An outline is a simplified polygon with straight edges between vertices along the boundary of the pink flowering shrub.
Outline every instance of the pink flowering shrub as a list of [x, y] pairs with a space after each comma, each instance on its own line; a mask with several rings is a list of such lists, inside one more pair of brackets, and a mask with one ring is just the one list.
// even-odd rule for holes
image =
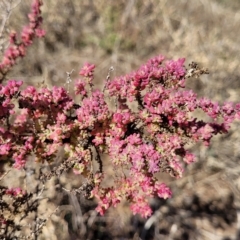
[[[74, 88], [75, 94], [81, 100], [75, 101], [75, 96], [71, 96], [64, 87], [38, 88], [31, 86], [21, 89], [22, 81], [10, 80], [4, 84], [0, 85], [0, 160], [7, 159], [12, 162], [14, 167], [20, 169], [24, 167], [27, 161], [35, 161], [40, 164], [44, 162], [54, 162], [60, 149], [64, 151], [61, 164], [52, 171], [47, 173], [42, 173], [41, 181], [45, 182], [53, 176], [60, 176], [65, 171], [71, 169], [75, 174], [84, 176], [87, 181], [79, 188], [71, 191], [83, 193], [87, 198], [95, 197], [98, 201], [97, 210], [102, 216], [109, 207], [114, 206], [124, 200], [129, 200], [132, 213], [147, 217], [153, 214], [148, 202], [149, 198], [156, 197], [167, 199], [173, 194], [167, 185], [156, 178], [157, 173], [166, 172], [176, 179], [182, 177], [185, 163], [189, 164], [195, 162], [195, 155], [186, 149], [189, 144], [201, 142], [208, 146], [213, 135], [227, 133], [232, 122], [240, 117], [240, 104], [225, 103], [221, 105], [206, 98], [199, 98], [192, 90], [185, 90], [185, 81], [189, 74], [184, 65], [184, 59], [172, 60], [167, 60], [161, 55], [151, 59], [137, 70], [129, 74], [105, 81], [103, 90], [94, 88], [94, 65], [88, 63], [83, 66], [79, 73], [81, 78], [76, 80]], [[25, 55], [26, 48], [32, 43], [33, 38], [43, 36], [43, 31], [40, 27], [41, 20], [39, 8], [42, 2], [34, 1], [32, 12], [29, 16], [30, 24], [23, 31], [21, 35], [21, 41], [17, 42], [16, 34], [11, 35], [11, 45], [7, 50], [0, 66], [0, 70], [3, 75], [16, 63], [16, 59]], [[103, 184], [109, 177], [103, 166], [107, 154], [114, 172], [114, 183], [108, 187]], [[20, 189], [3, 190], [3, 194], [14, 197], [26, 195], [24, 191]], [[208, 116], [209, 121], [198, 120], [194, 115], [196, 110], [200, 110]], [[191, 74], [200, 70], [195, 65], [191, 70]], [[111, 107], [111, 102], [116, 104]], [[203, 69], [201, 74], [206, 73]]]
[[[31, 156], [38, 162], [53, 162], [60, 148], [64, 148], [64, 159], [65, 169], [72, 168], [75, 174], [83, 174], [88, 181], [84, 189], [86, 197], [96, 197], [98, 201], [97, 211], [103, 214], [110, 206], [115, 206], [121, 201], [126, 199], [130, 202], [133, 213], [138, 213], [145, 217], [151, 215], [151, 210], [148, 204], [148, 198], [157, 196], [163, 198], [171, 198], [171, 191], [165, 184], [158, 181], [154, 174], [161, 172], [167, 172], [173, 177], [180, 178], [184, 172], [182, 161], [188, 164], [195, 161], [195, 156], [185, 148], [188, 144], [201, 141], [208, 146], [212, 137], [219, 133], [227, 133], [232, 121], [239, 118], [239, 112], [240, 104], [234, 105], [228, 102], [222, 106], [205, 98], [199, 98], [190, 90], [181, 90], [184, 88], [186, 71], [184, 65], [184, 59], [164, 61], [164, 57], [158, 56], [150, 60], [133, 73], [107, 81], [104, 92], [97, 89], [92, 90], [94, 65], [86, 64], [80, 71], [81, 79], [76, 82], [75, 89], [76, 95], [80, 94], [81, 102], [74, 102], [73, 98], [63, 87], [43, 88], [37, 89], [31, 85], [20, 91], [21, 81], [9, 80], [7, 84], [0, 87], [0, 95], [1, 103], [0, 108], [1, 138], [0, 153], [1, 159], [12, 159], [14, 167], [21, 169], [26, 163], [27, 159]], [[101, 183], [109, 177], [103, 168], [103, 154], [108, 154], [113, 168], [116, 174], [114, 185], [106, 188]], [[194, 112], [198, 108], [213, 120], [207, 122], [197, 120], [194, 116]], [[105, 99], [112, 99], [117, 105], [112, 109]], [[95, 160], [100, 165], [96, 170], [92, 167]], [[131, 105], [132, 101], [138, 104], [134, 111]], [[48, 178], [57, 174], [52, 172]], [[43, 175], [42, 180], [46, 180], [47, 176]], [[96, 154], [97, 158], [92, 157]]]
[[42, 0], [37, 0], [33, 1], [31, 12], [28, 14], [29, 24], [24, 27], [21, 33], [19, 38], [16, 32], [12, 32], [10, 35], [10, 45], [6, 50], [3, 57], [2, 61], [0, 63], [0, 83], [3, 81], [7, 73], [8, 73], [12, 66], [16, 65], [16, 61], [19, 57], [23, 57], [26, 55], [26, 51], [29, 46], [33, 43], [34, 38], [38, 37], [42, 37], [45, 35], [45, 31], [41, 28], [42, 21], [41, 12], [40, 8], [42, 4]]

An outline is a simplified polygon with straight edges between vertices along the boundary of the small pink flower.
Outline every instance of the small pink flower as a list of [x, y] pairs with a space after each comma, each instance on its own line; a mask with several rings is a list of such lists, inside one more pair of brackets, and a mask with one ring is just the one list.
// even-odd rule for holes
[[21, 197], [25, 195], [27, 193], [19, 187], [16, 188], [11, 188], [6, 190], [6, 194], [9, 195], [16, 197]]
[[79, 79], [75, 84], [74, 91], [75, 89], [75, 93], [76, 95], [79, 94], [83, 96], [86, 96], [87, 94], [87, 92], [85, 88], [86, 84], [86, 82], [81, 79]]
[[5, 143], [7, 144], [1, 144], [0, 147], [0, 155], [7, 155], [11, 149], [11, 144], [9, 143]]
[[168, 187], [163, 183], [158, 183], [158, 181], [155, 185], [155, 190], [157, 194], [160, 198], [166, 199], [171, 197], [172, 195], [172, 193], [169, 187]]
[[63, 113], [57, 113], [57, 118], [56, 119], [58, 123], [63, 124], [64, 124], [67, 118], [65, 114]]
[[141, 198], [139, 198], [135, 203], [131, 204], [130, 208], [134, 215], [136, 214], [140, 214], [143, 218], [147, 218], [147, 217], [151, 216], [152, 212], [152, 210], [149, 206], [149, 205], [146, 201], [145, 199]]
[[82, 76], [87, 77], [91, 77], [93, 76], [93, 72], [95, 68], [95, 65], [93, 64], [85, 63], [81, 70], [80, 70], [79, 74]]
[[192, 163], [196, 161], [196, 159], [195, 155], [189, 152], [186, 152], [185, 156], [184, 156], [183, 160], [188, 164]]

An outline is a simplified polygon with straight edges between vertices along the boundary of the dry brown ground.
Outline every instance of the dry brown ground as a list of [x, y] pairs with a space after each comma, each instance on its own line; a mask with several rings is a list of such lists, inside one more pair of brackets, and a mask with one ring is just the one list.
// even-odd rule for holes
[[[209, 68], [210, 74], [199, 79], [188, 79], [188, 87], [194, 89], [201, 96], [205, 96], [218, 101], [239, 101], [240, 83], [240, 33], [240, 2], [236, 0], [151, 0], [147, 1], [139, 0], [120, 1], [101, 0], [90, 1], [66, 0], [45, 0], [43, 10], [44, 28], [47, 32], [45, 39], [39, 40], [29, 49], [28, 56], [17, 65], [8, 77], [24, 80], [26, 84], [37, 84], [43, 80], [50, 85], [64, 85], [66, 78], [66, 72], [75, 69], [72, 78], [77, 77], [78, 70], [85, 61], [97, 64], [96, 80], [100, 86], [102, 80], [106, 78], [109, 67], [114, 66], [113, 76], [127, 73], [135, 69], [150, 57], [161, 53], [169, 58], [186, 57], [186, 64], [195, 61], [205, 67]], [[198, 157], [198, 162], [187, 168], [183, 178], [176, 181], [163, 176], [172, 188], [174, 194], [172, 199], [167, 201], [155, 199], [151, 202], [155, 214], [148, 220], [144, 220], [136, 216], [132, 216], [128, 209], [127, 203], [122, 204], [116, 209], [112, 209], [103, 217], [97, 216], [94, 210], [95, 204], [78, 197], [71, 196], [58, 190], [62, 186], [68, 188], [79, 185], [80, 181], [70, 174], [63, 175], [59, 180], [54, 179], [47, 184], [45, 195], [50, 199], [42, 201], [40, 213], [50, 214], [59, 203], [61, 205], [58, 213], [51, 216], [39, 239], [152, 239], [175, 240], [179, 239], [214, 240], [240, 239], [240, 194], [238, 186], [240, 182], [239, 151], [240, 135], [238, 129], [240, 124], [236, 122], [228, 135], [215, 138], [209, 150], [202, 146], [196, 146], [192, 147]], [[25, 21], [29, 8], [30, 0], [23, 1], [13, 10], [8, 22], [6, 30], [11, 29], [19, 29]], [[29, 173], [36, 166], [30, 163], [26, 172], [13, 170], [9, 174], [5, 180], [17, 186], [19, 181], [26, 185], [28, 189], [34, 189], [34, 175]]]

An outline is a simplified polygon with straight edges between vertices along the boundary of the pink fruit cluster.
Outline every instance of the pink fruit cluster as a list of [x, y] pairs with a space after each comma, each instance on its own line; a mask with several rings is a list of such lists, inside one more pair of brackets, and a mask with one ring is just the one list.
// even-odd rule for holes
[[15, 197], [21, 197], [26, 194], [25, 191], [18, 187], [17, 188], [13, 188], [7, 189], [5, 193], [8, 195]]
[[[45, 31], [41, 28], [42, 21], [41, 12], [40, 8], [42, 4], [42, 0], [35, 0], [32, 5], [32, 8], [31, 13], [28, 14], [29, 24], [23, 28], [23, 29], [21, 33], [20, 40], [18, 37], [16, 32], [12, 32], [10, 35], [10, 45], [6, 50], [4, 54], [4, 56], [0, 64], [0, 73], [4, 76], [5, 76], [12, 66], [16, 64], [16, 60], [20, 57], [24, 57], [26, 54], [27, 47], [32, 44], [34, 38], [38, 37], [42, 37], [45, 35]], [[3, 78], [4, 77], [0, 77], [0, 82], [2, 82]]]

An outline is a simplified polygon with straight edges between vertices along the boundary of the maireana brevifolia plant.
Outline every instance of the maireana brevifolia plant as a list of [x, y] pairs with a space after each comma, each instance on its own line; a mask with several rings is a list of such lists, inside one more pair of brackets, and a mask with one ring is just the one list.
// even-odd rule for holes
[[[151, 59], [134, 72], [110, 80], [110, 73], [105, 81], [103, 89], [95, 89], [94, 84], [94, 65], [86, 63], [79, 72], [80, 78], [76, 80], [74, 88], [75, 96], [70, 96], [69, 91], [60, 86], [37, 88], [31, 86], [21, 89], [22, 81], [10, 80], [0, 86], [0, 160], [8, 160], [12, 162], [14, 167], [20, 169], [24, 167], [27, 161], [35, 161], [39, 164], [46, 162], [51, 163], [55, 161], [59, 149], [63, 149], [62, 162], [50, 172], [42, 173], [40, 181], [44, 182], [54, 176], [59, 176], [70, 169], [77, 175], [82, 175], [86, 180], [81, 187], [70, 191], [84, 194], [86, 198], [96, 198], [98, 202], [97, 210], [102, 216], [108, 208], [115, 205], [124, 200], [129, 201], [131, 210], [134, 214], [138, 213], [144, 217], [150, 216], [152, 212], [147, 200], [152, 197], [169, 198], [172, 194], [168, 186], [156, 178], [157, 173], [166, 172], [175, 178], [180, 178], [183, 173], [183, 163], [189, 164], [195, 161], [195, 155], [186, 149], [189, 144], [200, 142], [208, 146], [212, 137], [217, 134], [227, 133], [232, 122], [240, 117], [240, 104], [226, 103], [221, 105], [206, 98], [200, 98], [191, 90], [184, 90], [186, 77], [207, 73], [207, 70], [201, 69], [193, 62], [187, 72], [184, 65], [185, 59], [167, 60], [161, 55]], [[19, 44], [15, 33], [11, 35], [11, 45], [4, 55], [0, 68], [3, 75], [14, 65], [17, 58], [24, 55], [25, 50], [35, 36], [42, 36], [43, 32], [40, 27], [41, 18], [39, 9], [41, 2], [37, 0], [33, 5], [33, 10], [29, 17], [30, 25], [24, 29]], [[107, 155], [115, 174], [112, 185], [103, 184], [109, 177], [104, 168], [104, 162]], [[3, 194], [7, 194], [13, 197], [21, 197], [27, 194], [24, 190], [3, 188]], [[208, 116], [209, 121], [198, 120], [194, 115], [196, 110], [200, 110]], [[5, 223], [4, 215], [0, 223]]]
[[28, 14], [29, 24], [24, 27], [21, 33], [19, 38], [14, 30], [10, 35], [10, 45], [5, 52], [2, 60], [0, 64], [0, 83], [2, 82], [6, 75], [12, 67], [16, 64], [16, 60], [21, 57], [23, 57], [26, 55], [26, 51], [29, 46], [33, 43], [34, 38], [39, 37], [43, 37], [45, 34], [45, 32], [41, 27], [42, 20], [40, 7], [43, 3], [39, 0], [38, 1], [34, 1], [32, 5], [32, 11]]

